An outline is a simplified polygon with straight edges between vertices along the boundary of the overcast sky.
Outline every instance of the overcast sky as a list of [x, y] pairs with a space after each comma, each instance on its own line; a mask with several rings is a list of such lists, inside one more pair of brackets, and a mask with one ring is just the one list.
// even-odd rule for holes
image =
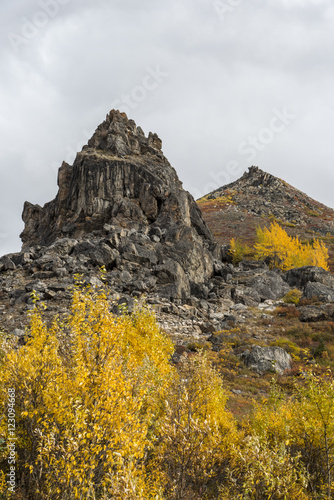
[[1, 0], [0, 7], [0, 106], [1, 145], [0, 150], [0, 254], [20, 250], [21, 214], [25, 200], [42, 205], [56, 196], [57, 170], [63, 160], [72, 163], [76, 152], [80, 150], [110, 109], [114, 107], [126, 112], [145, 132], [156, 131], [162, 140], [164, 153], [177, 171], [186, 188], [197, 198], [241, 176], [253, 164], [283, 179], [326, 205], [334, 207], [333, 186], [334, 147], [333, 142], [334, 96], [334, 4], [332, 0], [29, 0]]

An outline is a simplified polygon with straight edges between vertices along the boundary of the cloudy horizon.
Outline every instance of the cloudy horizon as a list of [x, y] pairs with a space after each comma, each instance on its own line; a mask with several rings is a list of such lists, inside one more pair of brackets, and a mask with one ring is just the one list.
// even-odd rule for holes
[[125, 112], [146, 132], [156, 132], [162, 140], [164, 153], [177, 172], [186, 189], [197, 198], [240, 177], [251, 165], [255, 165], [287, 182], [317, 200], [333, 208], [334, 154], [331, 140], [334, 106], [333, 88], [334, 72], [331, 51], [334, 40], [334, 5], [328, 0], [252, 0], [251, 5], [244, 0], [154, 0], [143, 0], [139, 3], [132, 0], [1, 0], [1, 33], [0, 54], [1, 150], [0, 255], [20, 250], [19, 234], [23, 228], [21, 217], [24, 201], [42, 205], [55, 197], [57, 190], [57, 171], [63, 160], [73, 164], [75, 156], [113, 107]]

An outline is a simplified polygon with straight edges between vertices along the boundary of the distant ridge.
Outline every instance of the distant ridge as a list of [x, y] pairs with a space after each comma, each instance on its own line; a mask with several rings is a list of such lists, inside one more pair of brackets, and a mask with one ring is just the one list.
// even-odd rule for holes
[[204, 219], [219, 242], [226, 245], [232, 237], [239, 237], [242, 241], [253, 244], [257, 226], [269, 226], [271, 221], [275, 220], [283, 226], [289, 234], [294, 236], [298, 235], [301, 239], [322, 238], [329, 248], [331, 268], [334, 272], [334, 210], [317, 201], [280, 179], [262, 170], [256, 166], [251, 166], [240, 179], [219, 188], [197, 201], [202, 211]]

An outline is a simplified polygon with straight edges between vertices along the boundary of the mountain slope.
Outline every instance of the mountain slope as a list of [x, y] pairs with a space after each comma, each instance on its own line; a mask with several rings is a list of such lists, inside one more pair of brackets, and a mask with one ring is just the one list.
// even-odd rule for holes
[[[281, 348], [294, 357], [293, 372], [289, 372], [290, 361], [281, 382], [290, 385], [293, 374], [301, 372], [323, 352], [322, 367], [334, 369], [334, 276], [320, 268], [307, 267], [286, 272], [270, 270], [265, 262], [243, 261], [236, 267], [226, 261], [192, 196], [183, 189], [177, 174], [162, 153], [160, 138], [151, 133], [146, 137], [140, 127], [122, 113], [112, 111], [77, 157], [72, 167], [64, 162], [59, 171], [57, 197], [42, 207], [26, 202], [23, 214], [25, 225], [22, 235], [23, 247], [21, 252], [0, 257], [0, 330], [20, 346], [27, 342], [27, 320], [37, 293], [45, 308], [44, 317], [50, 323], [55, 313], [63, 322], [71, 309], [71, 288], [82, 286], [104, 291], [116, 317], [122, 309], [130, 312], [144, 302], [154, 309], [160, 326], [175, 343], [174, 363], [179, 363], [184, 356], [193, 356], [194, 351], [205, 349], [215, 362], [232, 394], [229, 404], [235, 413], [242, 415], [252, 408], [254, 396], [260, 399], [268, 393], [273, 368], [270, 361], [268, 374], [259, 378], [255, 367], [246, 365], [241, 358], [251, 348]], [[333, 211], [271, 175], [253, 166], [241, 179], [210, 194], [199, 202], [206, 220], [221, 243], [228, 243], [233, 236], [249, 242], [254, 240], [256, 224], [268, 225], [273, 218], [279, 219], [289, 232], [307, 238], [317, 235], [334, 243]], [[286, 296], [297, 287], [302, 298], [298, 305], [285, 303]]]
[[92, 232], [103, 234], [105, 224], [116, 223], [129, 229], [148, 228], [152, 226], [181, 225], [190, 229], [209, 244], [213, 243], [212, 236], [202, 219], [201, 214], [191, 195], [183, 189], [176, 172], [162, 153], [162, 143], [157, 134], [150, 133], [147, 138], [139, 127], [123, 113], [112, 110], [100, 125], [88, 143], [76, 157], [73, 166], [63, 163], [59, 170], [58, 177], [59, 190], [56, 198], [42, 207], [25, 202], [22, 218], [26, 225], [21, 236], [24, 245], [50, 245], [59, 237], [79, 237]]
[[316, 238], [322, 239], [329, 248], [331, 272], [334, 272], [334, 210], [316, 201], [284, 181], [252, 165], [241, 178], [210, 193], [197, 201], [201, 209], [204, 219], [218, 241], [222, 244], [228, 244], [231, 239], [237, 237], [243, 242], [253, 245], [257, 226], [269, 226], [272, 221], [278, 222], [292, 236], [299, 236], [301, 240]]

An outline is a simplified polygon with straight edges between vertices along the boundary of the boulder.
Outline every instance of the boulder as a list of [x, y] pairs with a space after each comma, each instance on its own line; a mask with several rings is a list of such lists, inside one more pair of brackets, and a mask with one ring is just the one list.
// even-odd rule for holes
[[300, 313], [299, 320], [303, 322], [313, 322], [330, 320], [333, 321], [334, 317], [334, 306], [321, 306], [310, 305], [304, 306], [298, 308]]
[[85, 241], [78, 242], [73, 251], [73, 255], [76, 256], [81, 255], [89, 258], [90, 263], [95, 266], [100, 266], [98, 267], [106, 266], [107, 269], [111, 268], [119, 254], [117, 250], [110, 248], [107, 244], [102, 241], [95, 241], [83, 240]]
[[30, 293], [27, 293], [25, 289], [16, 289], [10, 293], [11, 303], [13, 305], [19, 305], [27, 303], [30, 298]]
[[14, 254], [11, 257], [12, 262], [17, 266], [25, 266], [26, 264], [30, 264], [35, 257], [35, 255], [33, 251], [28, 251], [30, 252], [22, 252]]
[[322, 302], [334, 302], [334, 287], [330, 287], [324, 284], [315, 282], [308, 282], [304, 290], [304, 296], [308, 299], [316, 298]]
[[231, 297], [233, 301], [237, 304], [242, 304], [250, 307], [257, 306], [261, 302], [261, 298], [258, 292], [253, 288], [249, 286], [240, 285], [232, 288], [231, 293]]
[[245, 260], [241, 262], [240, 261], [239, 268], [243, 270], [249, 271], [249, 270], [253, 271], [262, 270], [269, 270], [268, 266], [267, 265], [264, 261], [254, 260], [256, 261], [250, 260]]
[[269, 371], [275, 372], [279, 374], [283, 374], [287, 370], [291, 369], [292, 365], [292, 360], [290, 355], [283, 349], [279, 347], [268, 347], [254, 346], [251, 350], [247, 350], [240, 355], [241, 358], [248, 367], [255, 370], [260, 374]]
[[320, 283], [329, 287], [334, 287], [334, 276], [329, 272], [320, 267], [312, 266], [303, 266], [303, 267], [292, 269], [284, 273], [284, 277], [285, 281], [292, 287], [302, 289], [306, 286], [308, 282]]
[[66, 238], [59, 238], [55, 240], [55, 242], [51, 245], [50, 245], [48, 250], [49, 252], [53, 252], [58, 255], [61, 256], [66, 256], [70, 255], [73, 251], [74, 247], [76, 246], [78, 242], [76, 239]]
[[35, 280], [26, 284], [25, 289], [26, 291], [32, 293], [30, 292], [34, 291], [37, 293], [43, 293], [46, 291], [47, 287], [45, 283], [39, 280]]
[[189, 280], [179, 263], [169, 259], [163, 264], [158, 266], [153, 270], [153, 274], [157, 279], [157, 288], [160, 295], [167, 298], [188, 298], [191, 294], [191, 290]]
[[37, 268], [43, 271], [53, 271], [58, 268], [61, 268], [64, 264], [63, 260], [56, 254], [55, 254], [48, 251], [46, 253], [37, 259], [33, 261], [33, 265], [38, 267]]
[[13, 270], [16, 269], [16, 266], [11, 258], [12, 257], [8, 255], [4, 255], [6, 256], [1, 257], [0, 262], [0, 272], [3, 271]]
[[153, 245], [151, 247], [150, 240], [145, 243], [136, 243], [130, 242], [123, 247], [120, 251], [123, 259], [127, 261], [132, 262], [144, 267], [150, 268], [158, 263], [158, 258]]
[[277, 272], [269, 271], [266, 273], [256, 277], [251, 281], [251, 287], [256, 291], [259, 296], [261, 301], [270, 300], [277, 300], [281, 298], [289, 291], [289, 286]]

